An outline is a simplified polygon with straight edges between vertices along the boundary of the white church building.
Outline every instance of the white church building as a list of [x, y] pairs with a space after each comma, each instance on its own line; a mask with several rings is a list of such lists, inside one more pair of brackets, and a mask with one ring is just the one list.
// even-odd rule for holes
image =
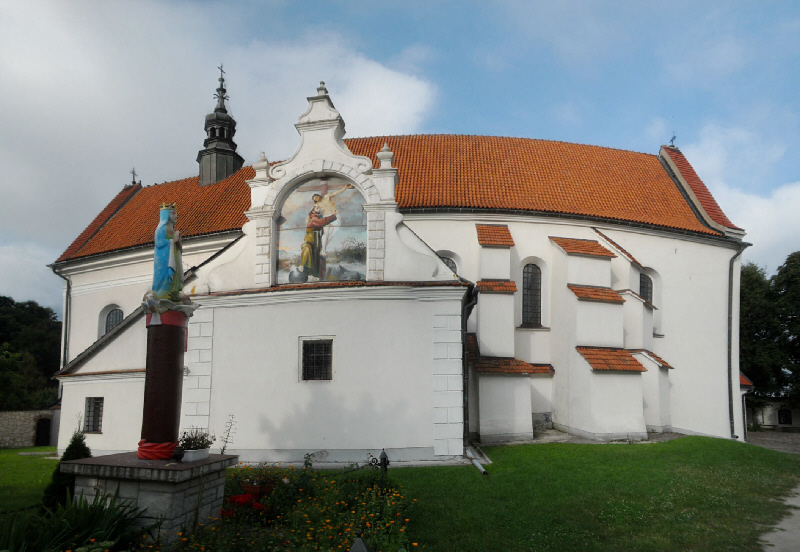
[[671, 431], [743, 440], [744, 432], [738, 356], [739, 274], [744, 232], [728, 219], [678, 148], [664, 145], [656, 155], [537, 139], [451, 135], [387, 136], [345, 139], [345, 123], [322, 83], [298, 120], [299, 146], [290, 160], [244, 166], [233, 141], [236, 124], [227, 111], [222, 77], [215, 111], [207, 116], [197, 176], [148, 187], [135, 182], [123, 188], [51, 266], [65, 280], [61, 421], [59, 448], [63, 450], [79, 422], [95, 455], [134, 450], [140, 438], [147, 336], [141, 302], [152, 281], [154, 232], [161, 203], [176, 203], [183, 244], [184, 292], [200, 305], [187, 324], [181, 427], [210, 428], [219, 438], [232, 415], [237, 427], [228, 451], [247, 461], [297, 461], [310, 451], [331, 462], [361, 461], [385, 448], [392, 460], [446, 460], [462, 456], [469, 438], [485, 443], [532, 439], [539, 428], [550, 427], [595, 440], [646, 439], [649, 432]]

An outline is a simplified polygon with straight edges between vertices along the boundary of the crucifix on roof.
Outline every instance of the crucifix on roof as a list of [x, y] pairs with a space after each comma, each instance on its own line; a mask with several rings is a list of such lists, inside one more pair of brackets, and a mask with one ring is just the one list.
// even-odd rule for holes
[[134, 186], [136, 183], [136, 178], [137, 174], [134, 166], [134, 168], [131, 169], [130, 173], [132, 176], [132, 182], [131, 182]]

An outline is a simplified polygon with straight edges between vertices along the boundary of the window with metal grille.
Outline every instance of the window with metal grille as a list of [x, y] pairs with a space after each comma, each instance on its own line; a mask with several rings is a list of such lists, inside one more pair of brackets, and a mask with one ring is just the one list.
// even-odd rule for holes
[[457, 274], [457, 266], [455, 262], [452, 258], [443, 256], [440, 256], [440, 258], [447, 267], [455, 273]]
[[115, 308], [108, 312], [105, 323], [105, 333], [109, 332], [121, 322], [123, 318], [123, 313], [121, 309]]
[[647, 275], [641, 272], [640, 277], [640, 289], [639, 293], [641, 297], [645, 299], [649, 303], [653, 304], [653, 284], [652, 279]]
[[86, 397], [85, 402], [84, 431], [86, 433], [98, 433], [102, 432], [102, 422], [104, 397]]
[[778, 409], [778, 421], [780, 425], [792, 425], [792, 411], [789, 409]]
[[303, 380], [332, 380], [332, 339], [302, 340], [302, 376]]
[[522, 310], [522, 326], [529, 327], [541, 327], [541, 270], [539, 266], [531, 263], [524, 266], [523, 271]]

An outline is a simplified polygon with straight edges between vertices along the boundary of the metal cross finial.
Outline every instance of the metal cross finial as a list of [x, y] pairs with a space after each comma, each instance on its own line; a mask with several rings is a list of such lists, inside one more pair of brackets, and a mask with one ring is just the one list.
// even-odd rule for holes
[[674, 147], [674, 143], [676, 139], [676, 136], [673, 130], [673, 134], [670, 140], [670, 146]]
[[224, 64], [220, 63], [222, 64], [217, 68], [220, 70], [221, 74], [221, 78], [224, 78], [224, 74], [225, 72], [223, 68]]
[[130, 174], [132, 174], [132, 184], [136, 185], [136, 176], [138, 175], [136, 174], [135, 167], [131, 169]]

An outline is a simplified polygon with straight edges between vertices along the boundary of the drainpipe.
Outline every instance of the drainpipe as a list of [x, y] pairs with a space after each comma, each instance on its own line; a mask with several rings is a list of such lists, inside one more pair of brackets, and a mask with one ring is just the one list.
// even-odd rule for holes
[[[70, 315], [71, 307], [71, 280], [57, 271], [54, 265], [49, 265], [52, 271], [66, 282], [66, 287], [64, 305], [64, 311], [62, 315], [62, 352], [60, 370], [64, 369], [68, 362], [69, 348], [70, 323], [71, 319]], [[61, 400], [61, 393], [62, 389], [60, 379], [59, 382], [59, 388], [58, 399]]]
[[734, 268], [736, 260], [750, 244], [742, 243], [735, 254], [730, 260], [729, 265], [728, 294], [728, 339], [727, 364], [729, 411], [730, 431], [732, 439], [739, 439], [735, 432], [734, 416], [733, 361], [733, 346], [732, 342], [733, 326], [734, 321], [732, 312], [734, 299], [733, 292]]
[[467, 322], [470, 315], [478, 300], [478, 296], [475, 290], [475, 284], [466, 280], [461, 277], [461, 282], [468, 282], [468, 288], [462, 299], [461, 326], [462, 350], [462, 371], [463, 415], [463, 440], [465, 448], [469, 445], [469, 415], [468, 382], [469, 384], [468, 371], [467, 330]]

